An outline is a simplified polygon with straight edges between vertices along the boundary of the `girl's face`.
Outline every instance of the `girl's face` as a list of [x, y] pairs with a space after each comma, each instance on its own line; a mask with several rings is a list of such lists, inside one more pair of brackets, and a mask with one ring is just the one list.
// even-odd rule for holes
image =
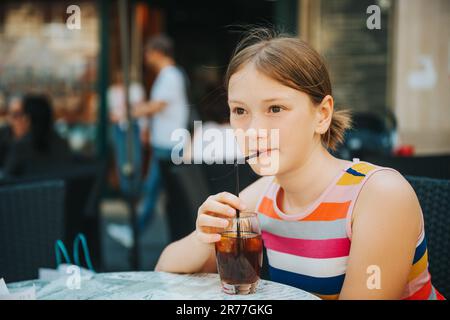
[[228, 89], [228, 100], [230, 111], [230, 123], [236, 133], [242, 130], [246, 132], [245, 140], [237, 134], [237, 140], [244, 155], [252, 155], [258, 150], [260, 155], [255, 163], [249, 162], [255, 172], [261, 175], [280, 175], [301, 166], [308, 158], [315, 146], [320, 144], [320, 134], [323, 130], [324, 114], [319, 106], [315, 106], [307, 94], [284, 85], [259, 72], [250, 62], [230, 77]]

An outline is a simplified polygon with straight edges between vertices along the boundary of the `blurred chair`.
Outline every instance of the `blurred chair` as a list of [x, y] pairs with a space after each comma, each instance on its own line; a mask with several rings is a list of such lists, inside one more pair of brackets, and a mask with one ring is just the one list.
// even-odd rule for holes
[[[234, 164], [202, 164], [202, 170], [207, 180], [208, 185], [210, 190], [210, 194], [216, 194], [220, 192], [226, 191], [235, 194], [235, 169]], [[260, 178], [251, 168], [249, 164], [239, 164], [239, 178], [240, 190], [242, 190]]]
[[429, 261], [429, 266], [433, 284], [439, 292], [447, 298], [450, 298], [450, 181], [426, 178], [422, 177], [406, 176], [407, 179], [414, 189], [418, 197], [424, 216], [426, 237]]
[[38, 268], [45, 267], [55, 268], [55, 241], [62, 238], [64, 234], [64, 182], [60, 180], [55, 180], [16, 185], [11, 185], [0, 187], [0, 277], [4, 277], [6, 282], [11, 282], [38, 278]]
[[188, 207], [186, 208], [191, 212], [191, 216], [195, 218], [198, 211], [199, 206], [203, 203], [210, 194], [209, 187], [207, 183], [206, 178], [203, 171], [201, 166], [193, 164], [191, 165], [181, 165], [172, 167], [172, 172], [177, 179], [186, 197]]
[[175, 166], [169, 161], [160, 161], [161, 174], [164, 182], [164, 189], [167, 194], [167, 201], [165, 207], [169, 230], [170, 242], [176, 241], [190, 234], [195, 228], [196, 215], [194, 209], [195, 204], [199, 199], [195, 192], [201, 184], [195, 172], [193, 168]]
[[364, 158], [360, 159], [378, 165], [393, 168], [395, 169], [404, 175], [408, 175], [450, 180], [450, 155], [437, 155], [433, 156], [424, 156], [404, 157], [382, 156], [368, 156]]
[[202, 172], [200, 166], [196, 165], [185, 165], [173, 166], [175, 165], [166, 166], [162, 165], [162, 171], [165, 177], [164, 182], [168, 193], [167, 214], [171, 241], [175, 241], [181, 239], [195, 230], [195, 226], [198, 208], [209, 195], [209, 190]]
[[[84, 233], [88, 242], [94, 267], [97, 271], [102, 268], [101, 236], [100, 221], [100, 199], [106, 178], [106, 162], [102, 160], [98, 160], [81, 158], [77, 158], [70, 162], [58, 165], [41, 172], [19, 178], [14, 178], [0, 181], [0, 185], [19, 185], [25, 183], [39, 182], [49, 180], [63, 180], [65, 184], [64, 230], [62, 239], [67, 243], [72, 243], [76, 235], [81, 232]], [[70, 255], [72, 248], [69, 246], [68, 250]]]

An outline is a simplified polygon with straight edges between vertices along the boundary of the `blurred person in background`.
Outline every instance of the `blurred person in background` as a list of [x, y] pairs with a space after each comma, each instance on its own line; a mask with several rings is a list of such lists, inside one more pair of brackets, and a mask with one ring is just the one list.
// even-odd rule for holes
[[49, 100], [46, 96], [30, 94], [25, 96], [22, 100], [17, 100], [11, 101], [9, 113], [11, 127], [13, 135], [13, 141], [5, 160], [3, 169], [6, 177], [21, 176], [35, 173], [44, 167], [49, 169], [58, 164], [62, 164], [70, 161], [71, 155], [68, 143], [56, 134], [53, 125], [53, 111]]
[[[137, 122], [133, 119], [130, 124], [127, 118], [127, 112], [125, 102], [125, 93], [122, 73], [118, 70], [114, 76], [114, 82], [109, 88], [107, 94], [107, 100], [110, 120], [112, 124], [112, 129], [113, 147], [115, 154], [116, 164], [118, 173], [121, 192], [126, 195], [135, 194], [139, 189], [141, 179], [142, 157], [142, 145], [140, 139], [140, 132], [145, 130], [146, 124], [146, 120], [141, 118]], [[132, 109], [145, 100], [145, 94], [143, 86], [136, 82], [131, 82], [129, 89], [129, 99]], [[134, 174], [130, 181], [124, 172], [124, 167], [128, 161], [130, 151], [132, 152], [132, 159], [134, 170]], [[128, 130], [131, 130], [133, 145], [128, 146]], [[131, 151], [127, 148], [131, 147]]]
[[[142, 232], [152, 219], [163, 181], [161, 169], [161, 164], [170, 164], [172, 148], [179, 142], [171, 139], [172, 132], [177, 129], [187, 129], [189, 113], [185, 77], [182, 71], [175, 65], [173, 40], [164, 35], [159, 35], [150, 39], [145, 50], [145, 62], [157, 75], [150, 92], [150, 100], [139, 105], [132, 111], [135, 118], [145, 117], [149, 118], [150, 134], [150, 142], [152, 150], [152, 155], [146, 180], [143, 187], [143, 197], [142, 202], [138, 209], [139, 228]], [[131, 230], [129, 226], [110, 225], [107, 232], [115, 239], [127, 247], [133, 246], [133, 240]], [[169, 204], [173, 195], [168, 195]]]

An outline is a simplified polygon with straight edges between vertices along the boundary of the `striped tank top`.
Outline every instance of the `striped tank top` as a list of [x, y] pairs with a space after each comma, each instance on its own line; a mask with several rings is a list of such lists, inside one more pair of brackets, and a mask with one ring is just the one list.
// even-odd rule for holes
[[[271, 182], [259, 201], [257, 207], [258, 216], [261, 226], [263, 242], [267, 252], [271, 280], [299, 288], [312, 293], [323, 299], [337, 299], [344, 281], [351, 244], [351, 216], [357, 198], [364, 184], [371, 175], [380, 170], [396, 170], [382, 167], [356, 160], [345, 168], [315, 202], [304, 212], [300, 214], [284, 214], [279, 208], [276, 201], [280, 186], [275, 181]], [[422, 226], [422, 231], [418, 240], [407, 285], [402, 295], [402, 299], [444, 299], [431, 284], [431, 278], [428, 268], [427, 248], [424, 230]]]

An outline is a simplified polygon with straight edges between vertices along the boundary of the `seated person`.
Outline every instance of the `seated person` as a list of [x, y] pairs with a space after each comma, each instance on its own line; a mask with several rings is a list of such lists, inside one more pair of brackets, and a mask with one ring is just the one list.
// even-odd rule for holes
[[[225, 83], [228, 94], [231, 127], [242, 130], [255, 129], [257, 134], [248, 135], [248, 140], [257, 142], [258, 148], [254, 151], [247, 145], [239, 143], [244, 155], [258, 154], [256, 163], [250, 163], [252, 169], [262, 177], [242, 191], [238, 196], [225, 192], [212, 195], [199, 207], [196, 226], [190, 235], [167, 246], [161, 255], [155, 270], [179, 273], [218, 272], [214, 244], [222, 239], [218, 232], [229, 224], [228, 218], [235, 216], [237, 209], [256, 212], [260, 221], [262, 238], [266, 249], [270, 280], [296, 287], [314, 294], [323, 299], [382, 299], [435, 300], [444, 298], [433, 285], [428, 267], [428, 258], [423, 215], [418, 199], [411, 185], [395, 170], [355, 159], [351, 162], [334, 157], [331, 153], [342, 140], [346, 129], [350, 127], [350, 118], [345, 110], [335, 111], [330, 78], [324, 61], [315, 50], [299, 38], [273, 34], [270, 30], [251, 30], [238, 46], [226, 72]], [[258, 129], [277, 129], [280, 139], [270, 139]]]
[[62, 164], [70, 161], [71, 155], [67, 142], [57, 135], [53, 127], [53, 114], [51, 105], [47, 97], [40, 95], [26, 95], [21, 104], [17, 104], [11, 111], [11, 127], [15, 137], [11, 145], [5, 160], [3, 169], [5, 177], [15, 177], [30, 174], [45, 173], [45, 170], [52, 168], [56, 164]]

